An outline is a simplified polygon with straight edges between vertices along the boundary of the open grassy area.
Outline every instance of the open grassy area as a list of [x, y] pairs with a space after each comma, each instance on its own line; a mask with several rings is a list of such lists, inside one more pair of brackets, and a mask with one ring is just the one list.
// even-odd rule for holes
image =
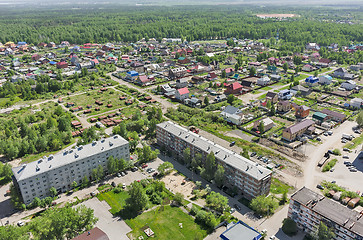
[[282, 182], [278, 179], [276, 178], [272, 178], [270, 190], [271, 193], [278, 194], [283, 194], [284, 192], [288, 192], [294, 189], [293, 187], [286, 184]]
[[267, 91], [272, 89], [272, 87], [266, 86], [260, 89], [261, 90]]
[[[162, 206], [148, 212], [145, 212], [133, 219], [126, 220], [126, 223], [134, 230], [128, 234], [129, 238], [133, 239], [137, 238], [142, 235], [145, 240], [149, 237], [142, 231], [148, 227], [154, 232], [154, 239], [163, 240], [176, 239], [180, 240], [185, 239], [203, 239], [207, 235], [207, 231], [202, 229], [199, 225], [195, 223], [193, 218], [187, 214], [183, 212], [180, 208], [168, 206]], [[182, 222], [182, 228], [178, 225]]]
[[355, 149], [357, 147], [362, 143], [363, 143], [363, 135], [359, 135], [361, 136], [355, 138], [350, 142], [347, 143], [344, 147], [351, 149]]
[[117, 214], [121, 209], [123, 209], [126, 204], [126, 199], [130, 197], [126, 191], [122, 191], [119, 193], [115, 193], [114, 191], [110, 191], [108, 192], [102, 193], [97, 195], [97, 197], [100, 201], [104, 201], [103, 200], [107, 202], [111, 208], [110, 211], [113, 215]]

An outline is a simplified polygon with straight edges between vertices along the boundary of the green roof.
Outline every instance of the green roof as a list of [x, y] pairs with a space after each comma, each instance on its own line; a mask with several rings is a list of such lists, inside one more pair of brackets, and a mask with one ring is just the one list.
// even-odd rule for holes
[[316, 112], [313, 114], [313, 118], [317, 119], [318, 120], [323, 120], [328, 116], [325, 114], [320, 112]]

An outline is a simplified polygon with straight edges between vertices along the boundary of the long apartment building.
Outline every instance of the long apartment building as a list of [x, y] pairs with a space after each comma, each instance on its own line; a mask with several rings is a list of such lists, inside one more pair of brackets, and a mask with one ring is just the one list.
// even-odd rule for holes
[[295, 221], [299, 229], [309, 233], [318, 228], [320, 222], [322, 222], [329, 227], [334, 229], [335, 235], [336, 235], [335, 240], [363, 240], [363, 211], [357, 211], [339, 203], [339, 202], [328, 198], [307, 188], [303, 187], [291, 196], [291, 198], [288, 213], [288, 217]]
[[260, 195], [267, 194], [269, 193], [271, 182], [271, 171], [256, 163], [207, 139], [180, 126], [170, 121], [166, 121], [157, 125], [156, 132], [157, 141], [160, 146], [163, 146], [182, 157], [183, 153], [183, 149], [190, 148], [192, 157], [199, 152], [205, 159], [210, 152], [214, 152], [217, 164], [223, 165], [227, 182], [224, 185], [231, 187], [236, 186], [244, 197], [250, 199]]
[[31, 203], [35, 197], [42, 198], [49, 196], [51, 187], [56, 188], [59, 193], [69, 190], [73, 181], [80, 183], [85, 176], [91, 178], [92, 169], [96, 169], [100, 164], [106, 172], [107, 168], [107, 162], [110, 155], [118, 159], [123, 158], [126, 160], [130, 160], [129, 143], [117, 134], [115, 136], [100, 140], [83, 146], [79, 146], [74, 149], [66, 150], [58, 153], [21, 166], [13, 168], [13, 179], [14, 185], [20, 193], [25, 204]]

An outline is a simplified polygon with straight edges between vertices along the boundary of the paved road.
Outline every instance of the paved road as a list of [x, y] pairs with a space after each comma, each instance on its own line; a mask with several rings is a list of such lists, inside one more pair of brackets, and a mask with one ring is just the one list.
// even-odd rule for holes
[[104, 201], [100, 202], [97, 198], [93, 198], [86, 201], [81, 204], [94, 210], [94, 215], [99, 219], [95, 226], [99, 228], [107, 234], [110, 240], [129, 240], [126, 234], [133, 230], [119, 217], [115, 217], [109, 212], [110, 206]]

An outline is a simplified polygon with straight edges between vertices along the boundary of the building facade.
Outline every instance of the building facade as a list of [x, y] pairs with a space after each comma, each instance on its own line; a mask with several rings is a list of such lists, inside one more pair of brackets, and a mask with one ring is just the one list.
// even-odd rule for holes
[[335, 233], [335, 240], [363, 240], [363, 211], [359, 212], [353, 209], [348, 208], [340, 203], [315, 192], [307, 188], [303, 187], [291, 196], [288, 213], [288, 217], [295, 221], [298, 228], [306, 232], [310, 233], [317, 230], [321, 221], [328, 227], [333, 229]]
[[35, 197], [44, 198], [50, 195], [50, 188], [53, 187], [60, 193], [65, 192], [71, 189], [71, 185], [73, 181], [80, 183], [85, 176], [90, 178], [92, 170], [101, 165], [106, 172], [107, 168], [107, 162], [110, 155], [118, 159], [122, 158], [126, 160], [130, 160], [129, 143], [117, 134], [115, 136], [88, 144], [83, 146], [76, 147], [75, 149], [65, 150], [56, 154], [38, 160], [12, 169], [14, 175], [13, 180], [14, 185], [20, 193], [25, 204], [31, 203]]
[[256, 163], [209, 140], [178, 125], [170, 121], [166, 121], [157, 125], [156, 134], [158, 144], [173, 152], [182, 158], [184, 149], [189, 148], [192, 156], [200, 152], [204, 160], [208, 154], [213, 151], [216, 161], [216, 163], [223, 166], [225, 170], [225, 186], [232, 187], [236, 186], [239, 192], [246, 198], [251, 199], [260, 195], [267, 195], [270, 189], [272, 172], [271, 171]]

